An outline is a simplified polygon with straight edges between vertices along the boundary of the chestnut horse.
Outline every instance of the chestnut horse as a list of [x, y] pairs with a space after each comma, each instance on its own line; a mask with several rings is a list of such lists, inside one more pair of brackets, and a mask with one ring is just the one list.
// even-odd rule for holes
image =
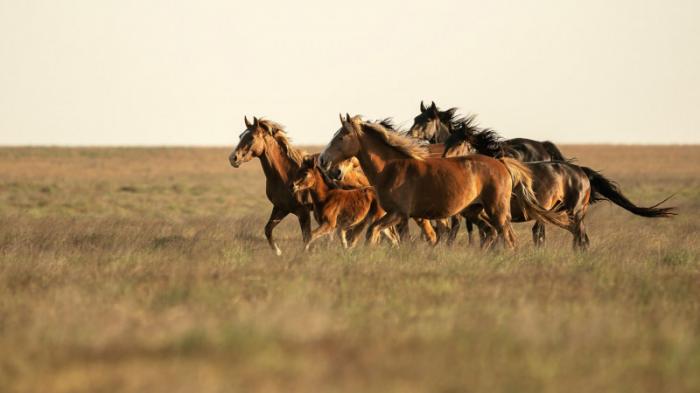
[[[315, 240], [323, 236], [332, 234], [334, 230], [338, 230], [344, 249], [354, 247], [359, 235], [367, 225], [381, 218], [385, 213], [379, 204], [374, 189], [370, 186], [351, 189], [342, 189], [317, 168], [317, 156], [307, 156], [304, 161], [293, 182], [293, 191], [296, 193], [308, 191], [312, 199], [315, 214], [321, 225], [312, 231], [311, 237], [304, 247], [308, 251]], [[384, 235], [395, 245], [399, 244], [398, 239], [394, 233], [393, 227], [384, 231]]]
[[[674, 215], [674, 208], [658, 208], [667, 199], [651, 207], [639, 207], [627, 199], [615, 184], [593, 169], [582, 167], [566, 161], [540, 161], [523, 163], [533, 172], [533, 189], [539, 205], [546, 209], [561, 213], [568, 222], [565, 227], [573, 236], [574, 249], [586, 249], [589, 245], [589, 239], [583, 222], [590, 205], [602, 200], [608, 200], [637, 215], [648, 217], [668, 217]], [[461, 153], [467, 145], [478, 153], [497, 158], [503, 156], [505, 151], [497, 134], [489, 129], [480, 130], [473, 126], [471, 121], [464, 121], [452, 134], [446, 142], [445, 157]], [[525, 222], [535, 219], [538, 223], [532, 228], [534, 245], [542, 245], [545, 240], [544, 223], [539, 219], [529, 216], [516, 197], [511, 202], [512, 222]], [[484, 228], [483, 220], [477, 220], [480, 228]], [[456, 237], [456, 229], [450, 235]]]
[[[434, 224], [437, 231], [434, 230], [430, 220], [414, 219], [423, 232], [424, 237], [428, 239], [435, 237], [439, 243], [443, 236], [449, 232], [449, 221], [446, 219], [436, 220]], [[427, 157], [432, 158], [441, 158], [445, 149], [444, 143], [432, 143], [427, 140], [424, 146], [427, 150]], [[406, 240], [410, 238], [409, 228], [407, 220], [402, 220], [396, 227], [402, 240]], [[397, 132], [407, 136], [409, 132], [399, 130], [393, 123], [392, 118], [386, 118], [378, 122], [388, 130]], [[453, 156], [470, 154], [470, 149], [466, 146], [461, 150], [456, 146]]]
[[319, 157], [319, 166], [327, 171], [334, 165], [353, 156], [357, 157], [364, 172], [375, 189], [381, 205], [387, 211], [386, 215], [370, 226], [370, 240], [373, 245], [377, 243], [380, 231], [408, 218], [441, 219], [464, 213], [484, 211], [486, 220], [493, 229], [484, 245], [485, 249], [491, 247], [498, 236], [502, 238], [506, 247], [514, 247], [515, 238], [510, 223], [510, 199], [513, 191], [524, 201], [531, 214], [555, 222], [559, 219], [534, 203], [529, 170], [515, 160], [505, 158], [500, 160], [481, 155], [447, 158], [426, 158], [427, 152], [416, 140], [388, 130], [379, 123], [363, 122], [359, 116], [353, 117], [346, 115], [346, 119], [341, 118], [341, 126]]

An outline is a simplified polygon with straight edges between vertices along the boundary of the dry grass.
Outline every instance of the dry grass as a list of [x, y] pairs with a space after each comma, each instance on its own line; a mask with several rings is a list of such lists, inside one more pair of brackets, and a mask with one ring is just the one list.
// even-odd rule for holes
[[700, 214], [700, 147], [565, 147], [565, 153], [619, 181], [631, 198], [647, 204], [674, 192], [681, 215], [672, 220], [646, 220], [604, 204], [595, 207], [587, 222], [592, 243], [591, 252], [581, 256], [570, 251], [570, 236], [549, 227], [547, 248], [535, 251], [529, 243], [529, 225], [516, 225], [521, 246], [517, 252], [483, 253], [461, 244], [454, 248], [405, 245], [400, 250], [359, 248], [347, 254], [328, 244], [308, 256], [302, 252], [297, 225], [291, 217], [276, 230], [286, 256], [277, 259], [265, 245], [261, 230], [270, 211], [258, 162], [252, 162], [237, 170], [228, 167], [226, 149], [0, 149], [0, 392], [150, 392], [289, 391], [374, 392], [542, 391], [687, 392], [700, 390], [700, 271], [698, 234]]

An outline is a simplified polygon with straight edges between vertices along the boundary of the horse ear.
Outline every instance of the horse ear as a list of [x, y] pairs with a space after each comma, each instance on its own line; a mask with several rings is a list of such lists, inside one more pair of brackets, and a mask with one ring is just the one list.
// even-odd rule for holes
[[250, 122], [247, 118], [247, 116], [244, 116], [244, 121], [247, 128], [249, 128], [252, 126], [252, 122], [251, 124]]
[[344, 124], [344, 120], [343, 117], [341, 113], [339, 113], [339, 118], [341, 125]]
[[349, 114], [350, 113], [346, 113], [346, 120], [347, 122], [351, 122], [351, 118]]
[[253, 121], [253, 126], [257, 127], [259, 124], [259, 120], [258, 118], [254, 116]]
[[421, 112], [425, 112], [426, 110], [426, 108], [422, 100], [420, 103], [420, 110]]
[[430, 108], [431, 112], [436, 116], [438, 115], [438, 110], [435, 103], [433, 101]]

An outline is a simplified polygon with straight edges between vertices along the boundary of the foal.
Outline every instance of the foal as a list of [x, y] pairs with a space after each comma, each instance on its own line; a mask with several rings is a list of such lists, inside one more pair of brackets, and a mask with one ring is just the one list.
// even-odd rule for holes
[[[305, 158], [297, 175], [293, 182], [293, 191], [297, 194], [308, 190], [311, 197], [315, 213], [320, 225], [312, 231], [310, 238], [305, 245], [305, 250], [309, 250], [312, 243], [324, 235], [331, 235], [336, 228], [339, 233], [344, 249], [354, 247], [360, 234], [366, 225], [374, 222], [386, 214], [380, 206], [372, 186], [352, 189], [342, 189], [324, 175], [317, 167], [317, 157], [311, 156]], [[381, 232], [391, 241], [394, 246], [398, 245], [398, 239], [392, 227]]]

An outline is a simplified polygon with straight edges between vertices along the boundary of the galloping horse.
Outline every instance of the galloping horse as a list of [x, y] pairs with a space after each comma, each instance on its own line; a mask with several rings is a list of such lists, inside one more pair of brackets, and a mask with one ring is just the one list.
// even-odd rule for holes
[[291, 146], [282, 126], [274, 122], [254, 117], [252, 123], [245, 117], [246, 130], [240, 135], [240, 141], [229, 157], [230, 164], [235, 168], [255, 157], [259, 158], [264, 173], [266, 177], [266, 194], [273, 207], [264, 231], [269, 245], [278, 255], [282, 254], [272, 235], [273, 229], [290, 213], [296, 215], [299, 221], [304, 242], [308, 242], [311, 233], [310, 212], [311, 206], [310, 201], [303, 201], [296, 198], [291, 188], [291, 182], [301, 165], [304, 156], [303, 152]]
[[523, 200], [529, 213], [549, 221], [558, 222], [558, 218], [540, 207], [533, 201], [530, 172], [520, 163], [509, 158], [496, 159], [481, 155], [447, 158], [426, 158], [427, 152], [416, 140], [388, 130], [379, 123], [363, 122], [359, 116], [351, 118], [347, 113], [345, 119], [341, 116], [341, 126], [319, 157], [319, 166], [327, 171], [334, 165], [353, 156], [357, 157], [364, 172], [375, 189], [381, 205], [388, 213], [372, 225], [368, 235], [372, 244], [377, 244], [380, 231], [410, 217], [429, 219], [448, 218], [461, 213], [469, 215], [472, 210], [477, 214], [483, 210], [488, 224], [495, 230], [490, 232], [484, 245], [485, 249], [492, 246], [497, 236], [501, 237], [508, 248], [514, 247], [515, 238], [510, 225], [510, 199], [513, 192]]
[[[540, 161], [523, 163], [533, 172], [533, 189], [539, 205], [546, 209], [561, 213], [568, 222], [563, 228], [572, 233], [574, 248], [586, 249], [590, 243], [583, 221], [590, 205], [602, 200], [608, 200], [637, 215], [648, 217], [668, 217], [675, 214], [673, 208], [658, 208], [667, 199], [651, 207], [639, 207], [627, 199], [615, 184], [593, 169], [578, 166], [566, 161]], [[478, 130], [471, 120], [463, 121], [454, 131], [445, 143], [445, 158], [461, 153], [466, 145], [478, 153], [497, 158], [505, 156], [505, 149], [497, 134], [491, 129]], [[532, 230], [534, 245], [542, 245], [545, 239], [544, 224], [541, 220], [528, 215], [518, 199], [511, 199], [512, 222], [524, 222], [534, 219], [538, 221]], [[478, 222], [480, 228], [484, 228], [483, 222]], [[456, 229], [451, 235], [456, 235]]]

